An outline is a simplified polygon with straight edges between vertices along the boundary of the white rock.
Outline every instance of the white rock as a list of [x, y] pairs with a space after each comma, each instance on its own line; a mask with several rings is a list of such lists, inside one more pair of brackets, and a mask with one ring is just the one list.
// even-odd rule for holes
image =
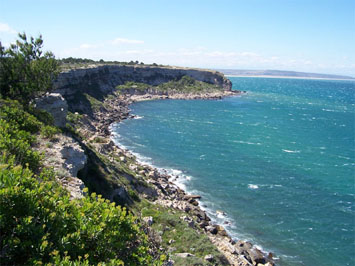
[[65, 127], [66, 123], [66, 119], [68, 108], [67, 102], [65, 100], [59, 93], [51, 93], [35, 100], [35, 106], [39, 109], [40, 109], [44, 110], [48, 112], [53, 116], [55, 125], [61, 127]]

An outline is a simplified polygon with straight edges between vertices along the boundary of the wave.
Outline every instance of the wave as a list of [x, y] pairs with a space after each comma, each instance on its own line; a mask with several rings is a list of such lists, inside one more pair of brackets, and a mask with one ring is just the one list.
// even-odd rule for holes
[[252, 184], [248, 184], [248, 188], [251, 189], [257, 189], [260, 187], [258, 185]]
[[290, 153], [300, 153], [300, 151], [298, 150], [292, 150], [282, 149], [283, 152]]
[[237, 140], [232, 142], [242, 144], [255, 145], [261, 145], [261, 143], [257, 143], [245, 141], [237, 141]]

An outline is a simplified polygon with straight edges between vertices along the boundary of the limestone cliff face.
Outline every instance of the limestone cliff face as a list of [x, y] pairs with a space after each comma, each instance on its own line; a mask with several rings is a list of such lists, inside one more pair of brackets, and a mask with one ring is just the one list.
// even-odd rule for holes
[[117, 65], [103, 65], [101, 66], [96, 66], [83, 69], [78, 69], [62, 72], [58, 78], [54, 85], [57, 92], [61, 93], [65, 98], [69, 97], [79, 91], [89, 91], [93, 94], [106, 94], [110, 92], [118, 85], [124, 84], [127, 81], [131, 81], [145, 83], [152, 85], [157, 85], [187, 75], [197, 80], [212, 84], [218, 85], [222, 90], [231, 90], [232, 84], [222, 73], [215, 71], [199, 69], [172, 67], [144, 66], [131, 66], [127, 65], [123, 66]]

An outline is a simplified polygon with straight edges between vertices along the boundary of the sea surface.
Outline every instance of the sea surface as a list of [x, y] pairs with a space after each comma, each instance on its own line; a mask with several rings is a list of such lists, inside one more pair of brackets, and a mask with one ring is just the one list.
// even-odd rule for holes
[[[136, 154], [140, 160], [160, 168], [164, 168], [179, 178], [175, 181], [188, 192], [202, 195], [201, 205], [217, 223], [224, 224], [233, 238], [251, 241], [267, 252], [274, 252], [278, 265], [355, 265], [355, 81], [260, 78], [230, 78], [234, 89], [248, 92], [244, 94], [220, 100], [161, 100], [142, 102], [131, 105], [132, 114], [138, 117], [113, 126], [115, 140]], [[216, 214], [216, 210], [223, 210], [226, 215]]]

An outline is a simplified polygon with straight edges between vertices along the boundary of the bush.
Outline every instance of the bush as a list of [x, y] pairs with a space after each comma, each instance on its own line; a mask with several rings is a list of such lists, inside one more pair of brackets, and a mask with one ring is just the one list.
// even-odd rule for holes
[[3, 119], [10, 123], [15, 124], [17, 125], [19, 130], [22, 130], [27, 131], [33, 134], [33, 133], [37, 133], [40, 129], [42, 125], [42, 123], [34, 116], [30, 114], [23, 109], [23, 106], [16, 101], [6, 100], [0, 100], [0, 119]]
[[146, 239], [132, 215], [123, 208], [101, 198], [94, 193], [79, 200], [71, 201], [67, 192], [56, 183], [48, 171], [41, 176], [42, 183], [35, 178], [30, 170], [19, 166], [14, 167], [3, 162], [10, 162], [3, 159], [0, 168], [0, 220], [1, 246], [0, 259], [3, 265], [23, 265], [43, 263], [52, 263], [57, 265], [59, 261], [79, 261], [93, 265], [103, 262], [119, 265], [123, 262], [127, 265], [148, 265], [152, 262], [148, 252], [148, 247]]
[[7, 159], [13, 158], [15, 164], [19, 164], [23, 166], [28, 165], [30, 169], [34, 170], [38, 168], [40, 164], [41, 156], [38, 152], [31, 150], [31, 144], [35, 141], [35, 137], [28, 132], [23, 130], [20, 130], [16, 124], [10, 123], [0, 118], [0, 155]]
[[46, 125], [41, 128], [41, 134], [43, 137], [52, 139], [54, 135], [58, 133], [59, 131], [59, 129], [53, 126]]

